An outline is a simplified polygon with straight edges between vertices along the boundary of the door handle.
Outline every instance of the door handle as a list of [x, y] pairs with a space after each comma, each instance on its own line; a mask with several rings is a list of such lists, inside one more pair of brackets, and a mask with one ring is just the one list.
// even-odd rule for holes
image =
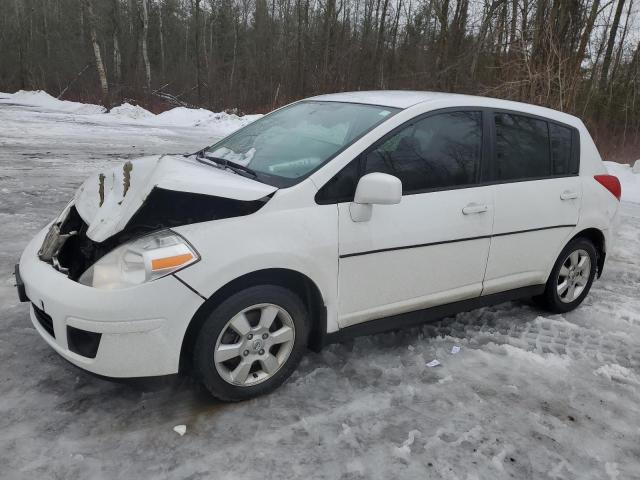
[[560, 195], [561, 200], [567, 200], [574, 199], [578, 198], [578, 193], [574, 191], [571, 191], [567, 190], [563, 192]]
[[467, 205], [462, 209], [462, 213], [465, 215], [473, 214], [477, 214], [486, 212], [488, 210], [488, 206], [485, 204], [479, 204], [474, 202]]

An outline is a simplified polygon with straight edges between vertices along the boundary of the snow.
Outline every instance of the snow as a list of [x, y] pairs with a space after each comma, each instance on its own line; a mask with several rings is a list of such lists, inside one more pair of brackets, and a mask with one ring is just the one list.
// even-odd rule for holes
[[76, 115], [86, 115], [86, 117], [78, 117], [82, 120], [104, 123], [110, 122], [143, 125], [182, 127], [196, 127], [215, 132], [217, 136], [224, 136], [245, 125], [261, 117], [261, 115], [250, 115], [240, 116], [223, 112], [212, 112], [202, 108], [194, 109], [182, 107], [177, 107], [156, 115], [139, 106], [132, 105], [127, 103], [114, 107], [107, 113], [105, 107], [57, 99], [43, 91], [20, 91], [12, 94], [0, 93], [0, 102], [6, 105], [14, 104], [34, 109], [43, 112], [72, 113]]
[[607, 364], [600, 367], [594, 371], [594, 374], [601, 376], [609, 380], [624, 383], [630, 383], [640, 385], [640, 380], [632, 370], [617, 364]]
[[121, 105], [113, 108], [109, 111], [108, 115], [117, 118], [124, 120], [145, 120], [155, 118], [154, 114], [139, 106], [132, 105], [128, 103], [125, 103]]
[[620, 181], [622, 189], [622, 200], [640, 204], [640, 172], [636, 173], [633, 172], [631, 165], [607, 161], [604, 161], [605, 165], [610, 174], [615, 175]]
[[86, 104], [69, 101], [59, 100], [43, 91], [25, 91], [21, 90], [13, 94], [0, 93], [0, 97], [3, 101], [7, 99], [21, 105], [54, 111], [58, 111], [79, 114], [98, 114], [107, 111], [104, 107], [98, 105]]
[[224, 112], [215, 113], [205, 109], [190, 109], [183, 107], [177, 107], [159, 114], [155, 117], [152, 123], [163, 125], [177, 125], [199, 127], [215, 124], [217, 128], [229, 133], [237, 128], [245, 125], [260, 117], [262, 115], [247, 115], [240, 117], [234, 114], [228, 114]]
[[[512, 302], [467, 313], [416, 328], [366, 337], [328, 347], [318, 354], [309, 352], [292, 378], [273, 394], [239, 404], [223, 404], [213, 401], [199, 386], [184, 378], [163, 378], [114, 383], [94, 377], [67, 364], [37, 334], [29, 321], [27, 305], [18, 303], [11, 271], [27, 241], [63, 208], [81, 182], [92, 172], [143, 154], [192, 152], [212, 142], [242, 120], [224, 117], [203, 127], [153, 124], [148, 118], [134, 119], [107, 114], [79, 113], [0, 97], [0, 320], [0, 462], [3, 478], [216, 478], [223, 479], [306, 478], [341, 479], [437, 478], [450, 479], [565, 478], [574, 479], [637, 478], [640, 461], [640, 205], [624, 200], [621, 204], [620, 232], [603, 272], [581, 308], [564, 315], [549, 315], [527, 302]], [[181, 437], [172, 429], [178, 425], [188, 426], [188, 434]], [[425, 362], [439, 358], [442, 366], [428, 369]], [[453, 344], [461, 347], [459, 354], [451, 355]]]

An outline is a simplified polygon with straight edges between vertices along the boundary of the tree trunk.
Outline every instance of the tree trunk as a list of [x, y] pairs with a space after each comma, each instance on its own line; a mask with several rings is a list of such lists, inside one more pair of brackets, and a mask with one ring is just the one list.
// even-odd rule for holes
[[598, 13], [600, 2], [600, 0], [594, 0], [584, 29], [582, 33], [574, 64], [574, 77], [577, 77], [581, 65], [585, 55], [586, 47], [591, 36]]
[[479, 59], [487, 32], [495, 11], [501, 6], [502, 2], [507, 0], [494, 0], [492, 4], [487, 9], [481, 24], [480, 30], [476, 41], [477, 43], [474, 52], [470, 69], [472, 77], [475, 77]]
[[163, 75], [163, 79], [164, 81], [165, 69], [165, 53], [164, 36], [163, 19], [162, 6], [161, 2], [158, 7], [159, 32], [160, 54], [161, 67], [161, 71]]
[[380, 72], [378, 76], [378, 88], [382, 88], [383, 80], [382, 70], [383, 62], [383, 55], [381, 52], [383, 48], [384, 44], [384, 36], [387, 13], [389, 0], [384, 0], [382, 11], [380, 19], [377, 38], [375, 47], [374, 60], [374, 67], [380, 69]]
[[234, 77], [236, 65], [237, 47], [238, 38], [237, 25], [235, 25], [234, 28], [234, 38], [233, 47], [232, 62], [229, 83], [230, 81], [230, 90], [233, 90]]
[[89, 23], [90, 37], [93, 49], [97, 71], [100, 81], [102, 96], [102, 104], [106, 109], [110, 109], [109, 92], [106, 71], [103, 63], [99, 45], [98, 43], [95, 25], [95, 19], [92, 7], [91, 0], [85, 0], [86, 12], [88, 17]]
[[47, 60], [50, 56], [50, 41], [48, 23], [47, 16], [48, 18], [48, 6], [45, 0], [43, 3], [42, 15], [43, 17], [43, 33], [45, 44], [45, 50]]
[[138, 0], [138, 11], [142, 25], [141, 44], [142, 58], [144, 66], [145, 76], [145, 84], [147, 92], [150, 92], [151, 88], [151, 72], [148, 54], [147, 40], [148, 36], [148, 13], [147, 0]]
[[118, 90], [122, 80], [121, 51], [120, 53], [119, 38], [120, 31], [119, 24], [119, 0], [113, 0], [112, 21], [113, 54], [114, 81]]
[[200, 0], [195, 0], [195, 44], [196, 60], [195, 58], [196, 66], [196, 76], [197, 96], [198, 104], [200, 104], [202, 96], [201, 93], [201, 74], [200, 61], [201, 57], [200, 44]]
[[620, 19], [623, 9], [625, 0], [618, 0], [618, 3], [613, 22], [611, 28], [603, 62], [602, 70], [600, 78], [600, 90], [605, 90], [607, 86], [609, 70], [614, 46], [618, 28]]
[[615, 80], [617, 71], [620, 64], [620, 62], [624, 48], [624, 44], [626, 39], [627, 34], [629, 25], [629, 21], [631, 17], [633, 2], [633, 0], [629, 0], [625, 22], [622, 34], [618, 44], [618, 46], [611, 76], [612, 81]]

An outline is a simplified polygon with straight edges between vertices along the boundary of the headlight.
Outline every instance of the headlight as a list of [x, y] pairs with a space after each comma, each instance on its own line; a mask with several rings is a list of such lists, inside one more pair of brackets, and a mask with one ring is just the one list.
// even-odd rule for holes
[[117, 289], [137, 285], [163, 277], [198, 261], [200, 257], [196, 251], [179, 235], [169, 230], [165, 230], [144, 236], [119, 246], [104, 256], [82, 274], [79, 280], [81, 284], [104, 289]]

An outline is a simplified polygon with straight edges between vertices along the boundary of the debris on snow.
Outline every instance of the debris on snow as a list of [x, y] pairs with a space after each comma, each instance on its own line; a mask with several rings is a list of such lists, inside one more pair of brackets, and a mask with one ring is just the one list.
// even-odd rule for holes
[[186, 425], [178, 425], [174, 427], [173, 430], [181, 436], [183, 436], [186, 432]]
[[393, 451], [393, 455], [400, 460], [406, 463], [410, 461], [411, 447], [415, 441], [415, 439], [421, 437], [421, 432], [418, 430], [411, 430], [408, 435], [408, 439], [404, 441], [400, 447], [394, 447]]

